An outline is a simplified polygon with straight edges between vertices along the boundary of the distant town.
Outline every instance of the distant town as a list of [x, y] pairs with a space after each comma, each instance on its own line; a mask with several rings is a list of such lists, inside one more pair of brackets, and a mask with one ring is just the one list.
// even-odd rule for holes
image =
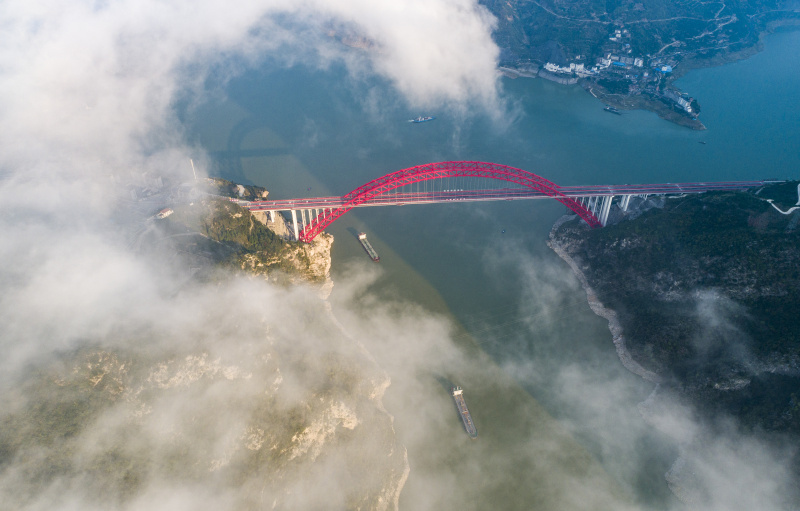
[[763, 34], [780, 26], [800, 24], [800, 12], [796, 5], [784, 0], [765, 0], [753, 3], [713, 2], [686, 5], [665, 0], [654, 0], [646, 5], [632, 0], [609, 0], [603, 4], [604, 11], [597, 10], [599, 4], [584, 0], [565, 2], [558, 0], [523, 1], [519, 0], [484, 0], [484, 4], [500, 21], [494, 37], [502, 49], [500, 70], [509, 77], [539, 77], [563, 84], [579, 84], [601, 101], [619, 109], [648, 109], [669, 120], [696, 129], [705, 129], [698, 118], [701, 109], [698, 100], [674, 87], [674, 80], [691, 69], [716, 65], [744, 58], [758, 51]]
[[607, 53], [591, 64], [584, 55], [577, 55], [573, 61], [562, 66], [548, 61], [542, 66], [534, 62], [518, 62], [516, 67], [503, 66], [499, 69], [510, 77], [532, 77], [536, 76], [562, 84], [575, 84], [582, 80], [586, 88], [600, 99], [615, 106], [625, 108], [630, 106], [612, 96], [624, 96], [641, 95], [652, 101], [659, 101], [674, 111], [684, 115], [692, 121], [698, 121], [700, 106], [697, 100], [669, 85], [669, 80], [674, 68], [679, 62], [675, 56], [633, 55], [630, 42], [631, 33], [625, 28], [612, 30], [608, 39], [615, 44], [606, 46]]

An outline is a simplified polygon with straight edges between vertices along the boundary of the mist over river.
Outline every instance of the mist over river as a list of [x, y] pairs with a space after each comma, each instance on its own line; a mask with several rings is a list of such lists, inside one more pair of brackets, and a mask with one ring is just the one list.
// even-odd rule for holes
[[[365, 317], [376, 303], [422, 309], [454, 318], [450, 336], [461, 358], [437, 353], [415, 373], [393, 372], [393, 360], [407, 356], [403, 346], [392, 346], [390, 333], [377, 341], [376, 357], [393, 380], [383, 402], [394, 418], [397, 437], [407, 446], [411, 471], [400, 501], [400, 509], [622, 509], [629, 508], [670, 509], [678, 506], [663, 477], [678, 454], [674, 440], [643, 422], [635, 406], [650, 394], [654, 386], [627, 372], [619, 362], [605, 321], [593, 314], [571, 270], [546, 245], [548, 232], [565, 208], [553, 200], [366, 208], [349, 213], [333, 224], [333, 312], [338, 300], [360, 300]], [[210, 171], [230, 180], [265, 186], [273, 199], [343, 194], [376, 177], [407, 167], [435, 161], [470, 160], [494, 162], [528, 170], [561, 185], [667, 182], [797, 177], [800, 166], [800, 31], [782, 31], [767, 38], [764, 51], [743, 62], [688, 73], [677, 85], [699, 100], [707, 131], [697, 132], [669, 123], [646, 111], [606, 114], [601, 103], [577, 86], [564, 86], [540, 79], [504, 79], [505, 111], [494, 115], [481, 110], [410, 110], [387, 82], [354, 80], [342, 67], [314, 69], [300, 65], [285, 70], [267, 63], [232, 80], [208, 81], [205, 102], [181, 107], [189, 137], [208, 152]], [[450, 384], [462, 385], [480, 437], [468, 440], [448, 393]], [[369, 261], [353, 234], [364, 230], [382, 259], [378, 266]], [[435, 121], [413, 125], [406, 121], [420, 115], [436, 115]], [[345, 327], [356, 329], [360, 318], [340, 318]]]

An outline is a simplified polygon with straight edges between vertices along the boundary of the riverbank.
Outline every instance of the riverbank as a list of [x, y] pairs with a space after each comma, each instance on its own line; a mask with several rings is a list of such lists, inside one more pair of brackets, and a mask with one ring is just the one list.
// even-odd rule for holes
[[[667, 100], [662, 101], [652, 93], [640, 92], [621, 94], [610, 92], [597, 83], [597, 79], [583, 78], [567, 74], [551, 73], [537, 67], [534, 73], [511, 67], [500, 67], [500, 71], [509, 78], [526, 77], [539, 77], [564, 85], [580, 84], [586, 91], [602, 102], [621, 110], [643, 110], [655, 113], [662, 119], [698, 131], [706, 130], [706, 125], [696, 116], [690, 115], [678, 109]], [[756, 43], [735, 51], [720, 51], [712, 56], [684, 56], [670, 73], [664, 76], [659, 90], [666, 88], [677, 89], [674, 83], [692, 71], [722, 66], [745, 60], [763, 51], [766, 38], [780, 30], [797, 30], [800, 26], [800, 20], [789, 19], [768, 24], [766, 29], [760, 33]], [[603, 75], [602, 77], [614, 80], [618, 75]], [[702, 98], [698, 98], [699, 102], [703, 103]]]
[[679, 125], [698, 131], [706, 130], [705, 126], [699, 119], [690, 117], [684, 113], [678, 111], [661, 101], [641, 95], [628, 95], [608, 93], [591, 81], [584, 80], [580, 82], [581, 86], [593, 96], [602, 102], [620, 110], [646, 110], [657, 114], [660, 118]]
[[587, 301], [592, 311], [598, 316], [607, 320], [616, 352], [623, 366], [629, 371], [652, 383], [660, 384], [664, 380], [656, 373], [645, 368], [634, 359], [626, 346], [626, 340], [622, 326], [618, 318], [617, 312], [605, 306], [599, 299], [597, 294], [590, 285], [578, 262], [569, 255], [567, 247], [562, 240], [556, 237], [556, 231], [564, 222], [576, 219], [576, 215], [565, 215], [554, 224], [547, 244], [570, 268], [580, 283], [587, 296]]
[[[687, 505], [702, 502], [710, 485], [709, 478], [713, 455], [703, 449], [720, 435], [731, 435], [729, 424], [735, 425], [736, 436], [769, 448], [796, 441], [800, 423], [795, 415], [795, 392], [800, 382], [797, 357], [796, 289], [797, 285], [797, 219], [773, 208], [771, 201], [797, 199], [797, 181], [768, 185], [755, 192], [735, 192], [700, 194], [664, 201], [664, 206], [642, 214], [638, 204], [629, 209], [627, 219], [619, 210], [607, 227], [593, 230], [567, 216], [555, 224], [550, 235], [550, 247], [568, 264], [586, 292], [592, 312], [606, 319], [623, 367], [658, 386], [651, 396], [637, 406], [643, 420], [676, 440], [682, 453], [666, 476], [671, 491]], [[691, 414], [694, 432], [688, 436], [674, 428], [674, 419], [682, 414]], [[798, 477], [787, 468], [787, 480]]]
[[[765, 30], [760, 32], [756, 43], [736, 51], [722, 51], [711, 56], [697, 57], [688, 56], [680, 61], [680, 65], [674, 66], [672, 71], [664, 80], [665, 85], [675, 87], [674, 83], [692, 71], [718, 67], [742, 61], [752, 57], [763, 51], [766, 38], [782, 29], [789, 30], [800, 30], [800, 20], [787, 19], [768, 24]], [[614, 94], [610, 93], [590, 80], [581, 80], [580, 83], [585, 90], [601, 101], [622, 110], [644, 110], [654, 112], [662, 119], [696, 130], [705, 130], [706, 126], [699, 120], [676, 110], [667, 104], [655, 98], [650, 98], [640, 94]]]
[[621, 110], [643, 110], [655, 113], [662, 119], [698, 131], [706, 130], [706, 126], [697, 118], [689, 116], [675, 109], [666, 103], [657, 99], [648, 97], [641, 94], [616, 94], [610, 93], [597, 85], [594, 81], [573, 76], [556, 74], [543, 69], [534, 74], [527, 72], [522, 72], [511, 68], [503, 67], [500, 70], [504, 76], [513, 79], [522, 77], [529, 78], [542, 78], [561, 85], [573, 85], [578, 84], [585, 90], [601, 102]]

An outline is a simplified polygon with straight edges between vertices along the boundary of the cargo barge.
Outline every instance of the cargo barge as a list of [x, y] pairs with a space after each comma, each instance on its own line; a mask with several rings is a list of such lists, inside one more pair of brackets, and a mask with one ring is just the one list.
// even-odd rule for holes
[[470, 438], [475, 439], [477, 438], [477, 431], [465, 402], [463, 395], [463, 389], [459, 386], [451, 388], [451, 393], [455, 402], [458, 411], [462, 419], [465, 428]]
[[367, 239], [367, 235], [362, 232], [358, 234], [358, 239], [369, 256], [374, 262], [379, 262], [380, 258], [377, 253], [374, 249], [371, 244]]

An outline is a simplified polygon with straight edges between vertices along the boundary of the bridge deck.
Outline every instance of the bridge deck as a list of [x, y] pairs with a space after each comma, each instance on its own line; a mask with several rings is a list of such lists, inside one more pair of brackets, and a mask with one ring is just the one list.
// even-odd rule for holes
[[[500, 189], [427, 191], [406, 192], [399, 189], [374, 197], [353, 207], [394, 206], [410, 204], [429, 204], [455, 202], [472, 202], [553, 198], [545, 193], [527, 188], [498, 188]], [[763, 186], [771, 181], [756, 180], [752, 181], [738, 181], [683, 183], [604, 185], [572, 186], [559, 187], [557, 191], [569, 198], [656, 194], [667, 194], [674, 195], [712, 191], [741, 190]], [[342, 197], [330, 197], [318, 197], [247, 202], [239, 201], [241, 205], [253, 211], [278, 211], [339, 208], [348, 202]]]

